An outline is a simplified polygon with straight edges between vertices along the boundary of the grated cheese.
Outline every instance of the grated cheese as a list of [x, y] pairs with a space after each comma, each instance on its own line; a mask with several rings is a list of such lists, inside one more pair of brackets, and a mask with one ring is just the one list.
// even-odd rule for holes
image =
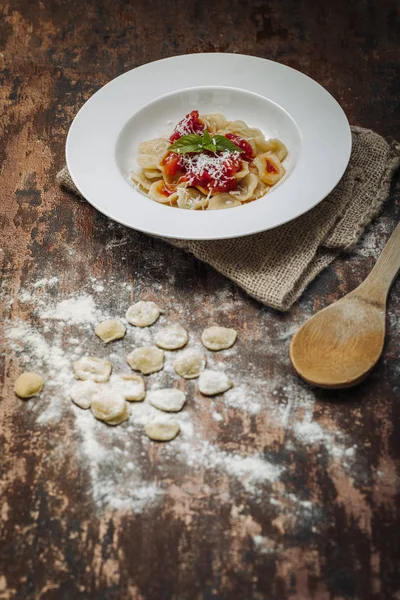
[[190, 124], [191, 119], [191, 115], [189, 114], [188, 114], [177, 124], [174, 130], [174, 133], [179, 133], [181, 137], [182, 136], [183, 136], [193, 132], [192, 131]]
[[216, 184], [221, 183], [226, 179], [226, 168], [229, 164], [230, 161], [236, 161], [240, 156], [240, 152], [231, 152], [227, 150], [219, 154], [211, 155], [203, 152], [192, 155], [188, 154], [184, 154], [180, 155], [180, 162], [182, 166], [191, 178], [192, 179], [188, 182], [192, 184], [195, 179], [201, 179], [202, 176], [205, 170]]

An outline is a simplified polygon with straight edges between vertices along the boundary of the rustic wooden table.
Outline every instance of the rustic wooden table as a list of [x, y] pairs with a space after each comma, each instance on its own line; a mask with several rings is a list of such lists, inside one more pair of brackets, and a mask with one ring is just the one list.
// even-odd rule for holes
[[[399, 504], [400, 367], [400, 281], [393, 286], [389, 305], [387, 342], [382, 360], [367, 381], [356, 389], [340, 392], [314, 391], [296, 378], [288, 361], [290, 335], [303, 320], [356, 286], [368, 273], [400, 215], [399, 186], [394, 186], [388, 205], [354, 252], [339, 259], [313, 283], [293, 310], [283, 316], [258, 304], [213, 270], [170, 246], [110, 222], [86, 203], [59, 189], [54, 178], [63, 164], [66, 133], [77, 110], [99, 87], [124, 71], [153, 60], [183, 53], [213, 51], [247, 53], [276, 60], [305, 72], [326, 87], [341, 103], [351, 122], [400, 139], [398, 14], [396, 0], [338, 2], [234, 0], [180, 2], [90, 0], [84, 3], [17, 0], [1, 4], [1, 240], [2, 298], [5, 322], [5, 351], [1, 356], [3, 395], [1, 402], [1, 486], [0, 599], [269, 600], [400, 599]], [[184, 320], [194, 338], [211, 321], [234, 326], [240, 334], [235, 348], [209, 360], [224, 363], [237, 388], [223, 399], [202, 400], [191, 383], [184, 384], [190, 399], [182, 414], [183, 432], [173, 444], [151, 444], [142, 433], [143, 410], [121, 427], [109, 428], [69, 402], [70, 359], [87, 352], [110, 357], [115, 369], [122, 368], [125, 350], [148, 336], [130, 330], [126, 339], [107, 348], [92, 334], [93, 323], [103, 315], [123, 315], [128, 304], [140, 298], [157, 300], [168, 311], [162, 322]], [[46, 377], [46, 388], [39, 398], [24, 403], [13, 395], [13, 380], [27, 366]], [[169, 369], [154, 383], [174, 380]]]

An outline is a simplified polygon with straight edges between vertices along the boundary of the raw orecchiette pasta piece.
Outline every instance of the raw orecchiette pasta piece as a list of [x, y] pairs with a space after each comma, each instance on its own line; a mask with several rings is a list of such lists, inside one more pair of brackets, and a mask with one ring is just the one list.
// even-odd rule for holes
[[41, 376], [36, 373], [32, 372], [24, 372], [15, 380], [14, 390], [17, 396], [21, 398], [26, 399], [30, 398], [38, 394], [43, 388], [44, 382]]
[[76, 382], [70, 389], [70, 396], [72, 401], [78, 406], [83, 409], [87, 409], [90, 408], [93, 399], [99, 392], [99, 388], [103, 388], [103, 384], [99, 384], [89, 379], [88, 380]]
[[234, 189], [231, 193], [234, 198], [243, 202], [250, 200], [254, 196], [254, 192], [259, 182], [259, 178], [253, 173], [248, 173], [238, 184], [235, 190]]
[[95, 332], [98, 337], [106, 343], [119, 339], [123, 338], [126, 332], [126, 327], [121, 321], [117, 320], [106, 320], [97, 324], [95, 328]]
[[145, 384], [143, 379], [140, 375], [134, 374], [127, 374], [118, 376], [117, 381], [117, 387], [121, 392], [125, 399], [129, 401], [140, 401], [144, 399], [145, 395]]
[[207, 210], [216, 210], [230, 208], [237, 206], [241, 206], [241, 202], [228, 193], [222, 193], [214, 196], [210, 198]]
[[224, 373], [210, 370], [205, 370], [200, 374], [199, 381], [199, 388], [200, 392], [204, 395], [211, 396], [219, 394], [224, 392], [231, 388], [232, 384], [228, 377]]
[[153, 182], [148, 192], [149, 198], [163, 204], [175, 204], [178, 199], [178, 195], [177, 192], [170, 192], [166, 186], [163, 179], [159, 181]]
[[155, 341], [156, 345], [164, 349], [169, 350], [175, 350], [185, 346], [188, 340], [188, 335], [186, 330], [179, 324], [176, 324], [166, 327], [158, 332], [155, 336]]
[[267, 153], [259, 155], [253, 161], [256, 166], [258, 170], [260, 179], [268, 185], [274, 185], [283, 177], [285, 173], [285, 169], [277, 157], [273, 154]]
[[201, 371], [205, 368], [206, 362], [206, 358], [204, 354], [201, 350], [195, 349], [187, 349], [182, 352], [174, 362], [174, 368], [177, 374], [186, 379], [190, 379], [198, 377]]
[[163, 368], [164, 358], [164, 352], [158, 348], [149, 346], [135, 349], [126, 357], [127, 362], [133, 370], [137, 370], [146, 375], [159, 371]]
[[152, 301], [139, 301], [128, 308], [125, 316], [128, 322], [133, 325], [139, 327], [146, 327], [151, 325], [158, 319], [160, 315], [163, 311]]
[[184, 188], [182, 187], [177, 189], [178, 196], [177, 203], [178, 207], [180, 208], [192, 210], [199, 210], [207, 207], [208, 199], [202, 193], [195, 189], [191, 188]]
[[159, 389], [152, 391], [148, 392], [147, 398], [154, 407], [167, 412], [179, 412], [183, 407], [186, 401], [186, 397], [184, 393], [180, 390], [173, 388], [167, 388], [163, 389]]
[[105, 422], [110, 425], [118, 425], [129, 418], [129, 414], [128, 407], [123, 396], [116, 393], [112, 390], [106, 390], [98, 393], [93, 399], [91, 405], [91, 409], [93, 414], [96, 418]]
[[255, 139], [258, 151], [264, 153], [270, 152], [278, 157], [279, 161], [283, 161], [287, 154], [287, 149], [285, 145], [279, 139], [273, 138], [266, 140], [260, 140], [257, 138]]
[[213, 351], [217, 351], [229, 348], [235, 343], [237, 336], [237, 331], [234, 329], [216, 326], [212, 326], [204, 330], [201, 336], [201, 340], [204, 346], [208, 349]]
[[73, 362], [73, 368], [76, 379], [87, 380], [89, 379], [99, 383], [103, 383], [109, 380], [112, 367], [110, 362], [104, 359], [89, 356], [85, 356], [78, 360]]
[[163, 421], [158, 419], [145, 425], [145, 430], [146, 434], [151, 440], [158, 441], [171, 441], [179, 434], [180, 430], [180, 426], [176, 421], [168, 420]]

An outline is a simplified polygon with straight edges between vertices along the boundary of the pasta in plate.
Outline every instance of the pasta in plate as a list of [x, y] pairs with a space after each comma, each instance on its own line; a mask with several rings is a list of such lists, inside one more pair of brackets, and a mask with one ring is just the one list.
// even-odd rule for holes
[[159, 138], [141, 142], [138, 149], [137, 163], [140, 169], [130, 174], [130, 182], [151, 199], [159, 203], [189, 210], [216, 210], [235, 207], [251, 202], [263, 196], [282, 179], [286, 171], [282, 163], [287, 155], [287, 148], [278, 138], [267, 139], [259, 129], [249, 127], [243, 120], [228, 121], [223, 114], [200, 115], [195, 109], [180, 121], [169, 138]]

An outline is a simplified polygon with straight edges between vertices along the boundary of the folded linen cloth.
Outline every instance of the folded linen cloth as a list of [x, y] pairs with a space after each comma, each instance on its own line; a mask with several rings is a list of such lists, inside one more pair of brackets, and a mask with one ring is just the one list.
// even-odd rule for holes
[[[345, 173], [336, 187], [319, 205], [300, 217], [277, 228], [253, 235], [239, 238], [210, 241], [166, 240], [173, 245], [182, 248], [213, 267], [236, 283], [250, 295], [264, 304], [282, 311], [288, 310], [299, 297], [310, 282], [342, 251], [351, 249], [360, 238], [366, 227], [378, 213], [389, 194], [391, 180], [400, 163], [400, 145], [395, 142], [390, 143], [373, 131], [357, 127], [352, 127], [353, 146], [350, 161]], [[66, 167], [57, 174], [57, 181], [63, 186], [79, 194]]]

